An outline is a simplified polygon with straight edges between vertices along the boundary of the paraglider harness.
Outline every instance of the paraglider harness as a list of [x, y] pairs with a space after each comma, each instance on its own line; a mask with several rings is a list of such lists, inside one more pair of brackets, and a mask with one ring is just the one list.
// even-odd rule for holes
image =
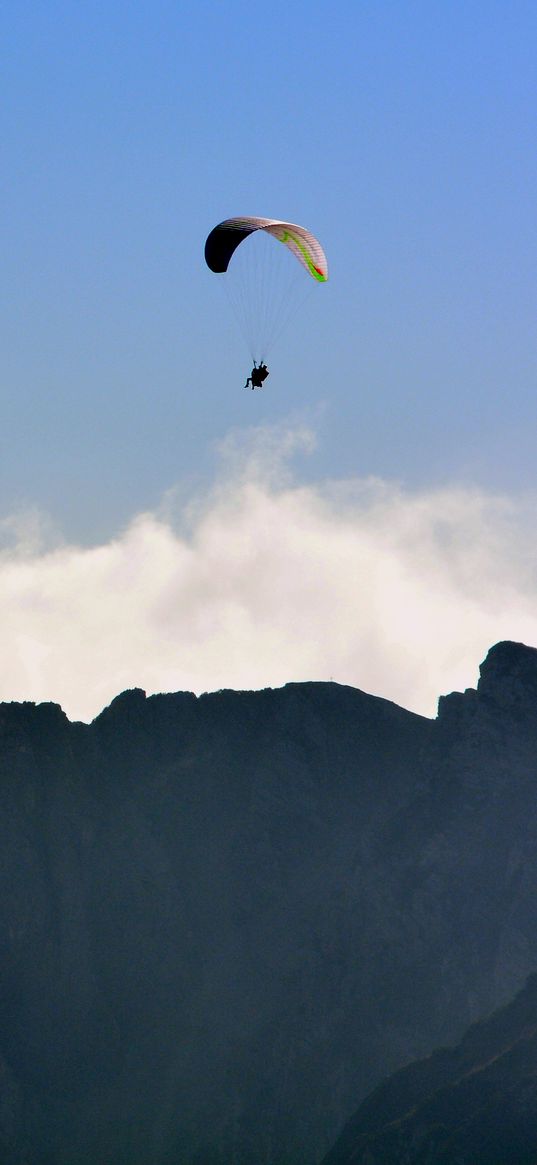
[[244, 387], [247, 388], [250, 384], [252, 389], [263, 387], [262, 386], [269, 374], [268, 369], [262, 360], [258, 367], [255, 360], [254, 365]]

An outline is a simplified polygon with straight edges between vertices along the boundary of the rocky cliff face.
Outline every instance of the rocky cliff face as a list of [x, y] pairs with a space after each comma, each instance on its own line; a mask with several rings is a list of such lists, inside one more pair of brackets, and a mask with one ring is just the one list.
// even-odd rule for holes
[[324, 1165], [431, 1165], [537, 1165], [537, 978], [534, 974], [512, 1003], [471, 1028], [457, 1047], [438, 1051], [427, 1059], [401, 1070], [378, 1088], [363, 1104], [325, 1159]]
[[441, 699], [438, 721], [429, 721], [362, 692], [332, 684], [291, 684], [277, 691], [145, 697], [139, 690], [124, 693], [91, 725], [71, 724], [55, 705], [0, 705], [0, 1160], [12, 1165], [254, 1165], [310, 1165], [320, 1159], [358, 1103], [384, 1074], [458, 1036], [467, 1023], [509, 997], [537, 965], [537, 652], [516, 644], [499, 644], [487, 656], [477, 690]]

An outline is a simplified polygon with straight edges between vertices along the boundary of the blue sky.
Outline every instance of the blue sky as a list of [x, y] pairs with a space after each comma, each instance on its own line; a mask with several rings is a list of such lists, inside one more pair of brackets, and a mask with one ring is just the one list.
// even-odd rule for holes
[[[170, 493], [196, 497], [220, 471], [217, 449], [231, 432], [311, 427], [317, 438], [294, 466], [295, 487], [323, 488], [328, 479], [377, 478], [411, 491], [466, 489], [517, 497], [535, 489], [536, 374], [537, 8], [531, 2], [421, 2], [228, 3], [8, 2], [1, 9], [2, 226], [0, 512], [6, 537], [36, 509], [68, 544], [88, 548], [110, 543], [143, 511], [155, 511]], [[203, 262], [204, 238], [215, 221], [244, 212], [285, 218], [311, 226], [326, 247], [331, 281], [313, 295], [270, 358], [271, 376], [266, 391], [242, 392], [250, 357], [224, 299]]]

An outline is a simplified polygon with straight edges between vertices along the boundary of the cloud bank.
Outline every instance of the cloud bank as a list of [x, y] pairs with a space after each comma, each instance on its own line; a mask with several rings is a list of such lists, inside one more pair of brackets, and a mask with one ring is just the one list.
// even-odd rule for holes
[[279, 686], [291, 680], [330, 680], [356, 686], [426, 715], [435, 715], [437, 695], [475, 684], [478, 664], [492, 644], [505, 637], [537, 645], [537, 547], [533, 535], [535, 499], [494, 496], [460, 486], [412, 493], [389, 481], [351, 479], [304, 485], [294, 480], [289, 466], [295, 453], [312, 448], [313, 434], [300, 427], [230, 437], [221, 450], [221, 469], [213, 487], [185, 501], [172, 491], [157, 512], [140, 513], [116, 539], [93, 548], [51, 543], [46, 525], [32, 514], [5, 519], [0, 528], [4, 547], [0, 554], [0, 700], [58, 701], [72, 719], [90, 720], [120, 691], [137, 685], [148, 692]]

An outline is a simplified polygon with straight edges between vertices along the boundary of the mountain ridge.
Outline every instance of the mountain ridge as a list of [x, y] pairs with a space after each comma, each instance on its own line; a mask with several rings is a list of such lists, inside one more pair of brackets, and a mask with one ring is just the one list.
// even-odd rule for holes
[[88, 725], [69, 721], [57, 704], [0, 705], [0, 932], [5, 935], [0, 971], [0, 1134], [6, 1165], [119, 1165], [218, 1165], [312, 1165], [324, 1155], [361, 1100], [384, 1075], [460, 1035], [468, 1023], [509, 998], [537, 965], [535, 812], [537, 650], [507, 642], [490, 650], [477, 688], [443, 698], [435, 721], [348, 686], [316, 681], [254, 692], [144, 694], [140, 688], [124, 691]]
[[535, 973], [513, 1000], [487, 1018], [472, 1025], [457, 1047], [438, 1049], [427, 1059], [404, 1068], [378, 1087], [363, 1103], [324, 1160], [323, 1165], [380, 1165], [388, 1160], [393, 1165], [497, 1165], [534, 1165], [537, 1160], [537, 977]]

